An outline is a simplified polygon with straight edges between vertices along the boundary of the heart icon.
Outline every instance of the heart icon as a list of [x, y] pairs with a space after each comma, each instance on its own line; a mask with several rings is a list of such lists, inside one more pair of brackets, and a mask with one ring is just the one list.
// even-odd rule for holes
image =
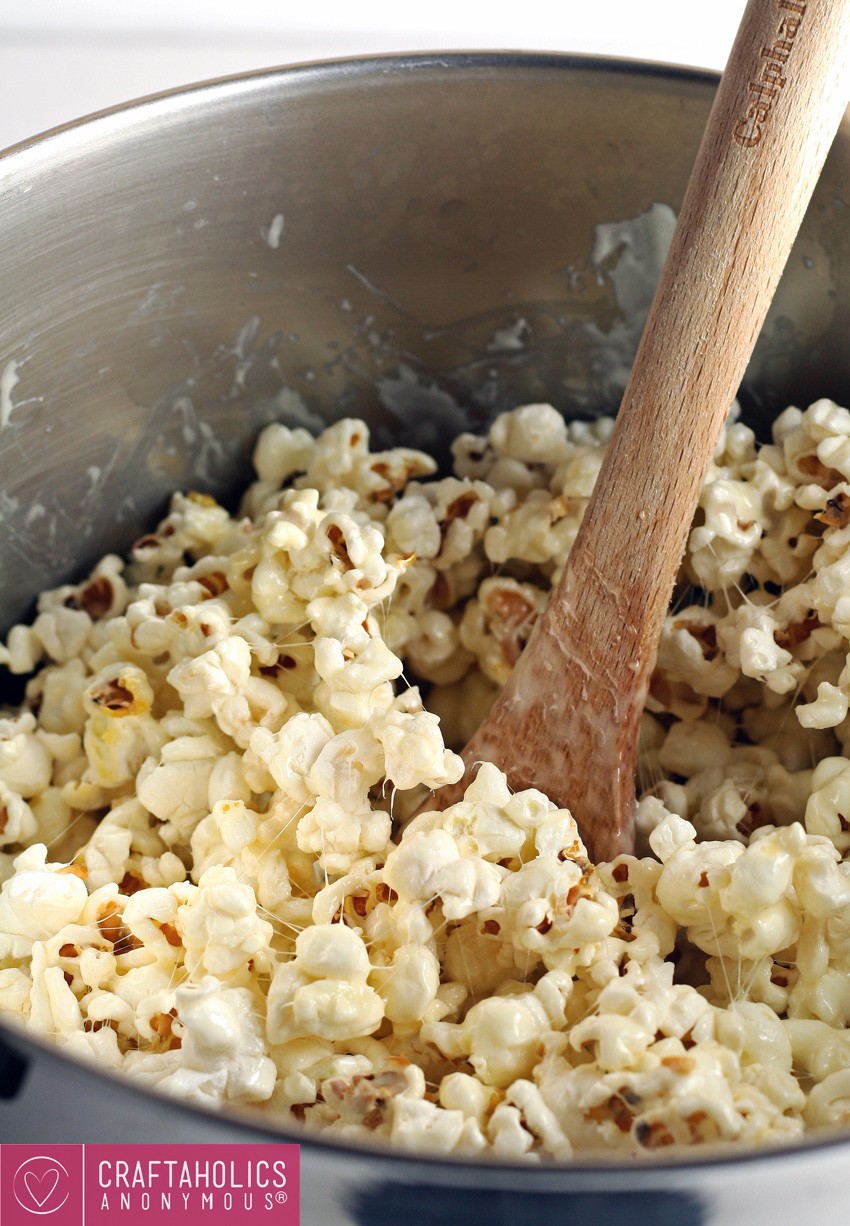
[[23, 1177], [26, 1188], [32, 1199], [39, 1208], [43, 1207], [57, 1187], [59, 1180], [59, 1172], [55, 1169], [48, 1169], [41, 1176], [30, 1170], [25, 1172]]

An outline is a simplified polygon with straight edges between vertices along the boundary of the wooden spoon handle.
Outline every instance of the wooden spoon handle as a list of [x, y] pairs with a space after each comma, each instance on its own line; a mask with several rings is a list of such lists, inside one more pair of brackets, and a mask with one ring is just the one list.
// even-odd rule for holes
[[850, 93], [850, 0], [750, 0], [715, 100], [605, 460], [563, 578], [499, 701], [463, 754], [469, 765], [486, 758], [507, 770], [512, 787], [536, 786], [572, 810], [596, 859], [633, 847], [634, 769], [638, 726], [661, 629], [706, 470]]

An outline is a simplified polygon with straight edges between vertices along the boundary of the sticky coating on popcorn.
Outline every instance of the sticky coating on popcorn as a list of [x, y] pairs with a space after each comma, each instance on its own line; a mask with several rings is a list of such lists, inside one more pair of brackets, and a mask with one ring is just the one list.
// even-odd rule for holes
[[83, 582], [43, 593], [34, 622], [9, 631], [0, 663], [29, 678], [23, 708], [0, 712], [0, 1014], [125, 1077], [199, 1105], [251, 1104], [267, 1123], [440, 1153], [544, 1161], [794, 1142], [805, 1133], [850, 1123], [850, 412], [827, 400], [782, 413], [762, 447], [734, 411], [710, 468], [660, 647], [643, 720], [639, 765], [638, 854], [593, 866], [571, 815], [534, 790], [512, 793], [498, 769], [484, 764], [458, 804], [411, 818], [433, 789], [461, 778], [460, 749], [510, 675], [567, 559], [610, 437], [611, 421], [566, 424], [550, 405], [527, 405], [498, 417], [486, 436], [462, 435], [453, 444], [454, 474], [439, 478], [432, 458], [407, 448], [371, 452], [366, 424], [344, 419], [318, 437], [275, 423], [262, 432], [253, 455], [257, 475], [235, 517], [204, 493], [176, 494], [160, 527], [134, 544], [129, 562], [108, 555]]

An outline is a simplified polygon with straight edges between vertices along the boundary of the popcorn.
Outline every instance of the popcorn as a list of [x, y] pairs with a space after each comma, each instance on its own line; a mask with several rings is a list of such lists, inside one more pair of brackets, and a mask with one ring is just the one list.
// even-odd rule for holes
[[429, 1008], [435, 999], [440, 985], [440, 962], [428, 948], [411, 943], [396, 948], [389, 967], [375, 967], [371, 974], [372, 983], [384, 999], [384, 1014], [393, 1023], [419, 1024], [427, 1015]]
[[[388, 516], [387, 528], [390, 539], [396, 542], [404, 554], [414, 550], [419, 557], [431, 560], [437, 570], [444, 571], [466, 558], [482, 540], [489, 521], [493, 489], [487, 482], [463, 480], [448, 477], [428, 485], [413, 485], [410, 493], [401, 498]], [[413, 537], [413, 532], [425, 516], [423, 501], [429, 506], [436, 530], [425, 531], [423, 544]], [[404, 530], [400, 525], [409, 512], [408, 496], [421, 500], [413, 504], [413, 520]]]
[[425, 905], [440, 900], [445, 918], [455, 920], [494, 905], [497, 900], [503, 872], [479, 856], [463, 855], [457, 841], [444, 829], [413, 830], [388, 856], [384, 869], [384, 880], [403, 902], [418, 902]]
[[9, 669], [12, 674], [25, 674], [31, 672], [41, 660], [44, 654], [43, 645], [31, 627], [16, 625], [11, 628], [5, 644], [0, 644], [0, 663]]
[[844, 1069], [832, 1074], [810, 1091], [804, 1110], [804, 1117], [809, 1127], [822, 1128], [832, 1128], [845, 1125], [850, 1121], [850, 1070]]
[[725, 653], [718, 649], [718, 629], [721, 624], [719, 617], [708, 609], [690, 607], [684, 608], [673, 617], [668, 617], [661, 631], [656, 667], [669, 676], [676, 676], [696, 693], [719, 699], [730, 691], [738, 676], [737, 670], [726, 658]]
[[226, 510], [215, 502], [209, 495], [192, 492], [185, 495], [178, 492], [172, 497], [168, 514], [156, 531], [137, 540], [132, 547], [132, 560], [127, 576], [131, 582], [140, 583], [147, 581], [154, 582], [162, 577], [172, 575], [183, 562], [185, 555], [200, 556], [213, 552], [232, 530], [231, 520]]
[[[203, 978], [197, 985], [186, 985], [175, 990], [176, 1011], [181, 1023], [182, 1037], [179, 1066], [156, 1082], [161, 1089], [202, 1105], [209, 1105], [225, 1099], [235, 1103], [257, 1103], [269, 1098], [273, 1090], [276, 1073], [274, 1064], [264, 1052], [264, 1044], [259, 1023], [254, 1016], [254, 999], [251, 992], [243, 988], [225, 988], [212, 976]], [[144, 1055], [138, 1061], [127, 1060], [127, 1070], [131, 1076], [144, 1070]]]
[[0, 847], [27, 843], [33, 838], [38, 828], [38, 824], [31, 808], [21, 796], [0, 779]]
[[433, 1043], [449, 1057], [468, 1059], [479, 1079], [486, 1085], [505, 1088], [518, 1078], [528, 1077], [537, 1061], [537, 1048], [549, 1027], [546, 1011], [534, 995], [529, 993], [514, 996], [493, 996], [472, 1006], [462, 1023], [437, 1022], [423, 1027], [422, 1035], [426, 1042]]
[[366, 983], [369, 973], [369, 959], [361, 937], [342, 924], [307, 928], [296, 937], [294, 961], [276, 965], [268, 995], [268, 1036], [271, 1043], [281, 1043], [305, 1034], [332, 1041], [343, 1041], [370, 1034], [377, 1029], [384, 1014], [384, 1004], [378, 993]]
[[24, 799], [33, 797], [49, 785], [52, 775], [52, 760], [48, 749], [36, 734], [36, 720], [31, 713], [25, 712], [14, 718], [0, 717], [0, 782]]
[[33, 986], [30, 997], [30, 1024], [43, 1033], [51, 1035], [64, 1035], [83, 1028], [83, 1021], [77, 1001], [59, 968], [45, 966], [43, 946], [36, 944], [32, 951]]
[[460, 640], [465, 648], [475, 656], [484, 675], [499, 684], [504, 684], [521, 653], [537, 619], [545, 607], [546, 599], [543, 592], [529, 584], [521, 584], [509, 578], [497, 579], [484, 579], [480, 586], [478, 596], [467, 604], [460, 630]]
[[792, 654], [778, 645], [776, 639], [777, 625], [767, 610], [751, 605], [744, 605], [736, 611], [734, 619], [726, 619], [719, 633], [728, 663], [739, 668], [743, 675], [760, 679], [774, 692], [784, 694], [796, 688], [803, 671], [794, 664]]
[[405, 790], [421, 785], [433, 788], [456, 782], [463, 776], [463, 762], [457, 755], [444, 748], [437, 717], [419, 707], [418, 692], [410, 690], [389, 709], [376, 715], [372, 722], [372, 731], [383, 752], [385, 776], [399, 789]]
[[326, 797], [319, 796], [312, 807], [297, 824], [297, 840], [299, 849], [315, 856], [318, 865], [324, 872], [336, 874], [345, 873], [363, 856], [382, 851], [387, 846], [391, 830], [391, 819], [385, 811], [367, 808], [357, 810]]
[[59, 664], [65, 663], [81, 655], [88, 639], [92, 624], [91, 619], [86, 611], [62, 606], [58, 606], [39, 613], [33, 624], [32, 633], [36, 642], [40, 644], [43, 653]]
[[375, 1049], [371, 1069], [367, 1071], [346, 1073], [337, 1063], [336, 1075], [325, 1079], [321, 1084], [320, 1094], [324, 1103], [338, 1111], [340, 1123], [388, 1135], [399, 1098], [420, 1103], [424, 1092], [424, 1078], [420, 1069], [403, 1058], [389, 1058], [377, 1042], [366, 1040], [357, 1045]]
[[89, 679], [85, 666], [81, 660], [72, 660], [60, 667], [47, 666], [29, 683], [27, 691], [30, 698], [40, 702], [38, 725], [46, 732], [61, 734], [71, 732], [83, 733], [86, 715], [83, 699]]
[[176, 689], [183, 701], [185, 714], [192, 719], [213, 717], [221, 730], [243, 748], [247, 746], [256, 726], [278, 727], [283, 720], [287, 704], [286, 698], [274, 684], [251, 674], [251, 650], [247, 641], [238, 635], [232, 633], [220, 643], [192, 659], [183, 661], [174, 667], [168, 675], [169, 683]]
[[462, 1140], [464, 1133], [477, 1135], [477, 1129], [467, 1130], [466, 1124], [461, 1113], [438, 1108], [424, 1100], [414, 1100], [399, 1098], [394, 1103], [390, 1140], [403, 1148], [444, 1153], [467, 1149], [474, 1152], [477, 1147], [474, 1142], [464, 1145]]
[[250, 881], [254, 886], [258, 906], [274, 917], [285, 918], [288, 903], [292, 896], [292, 887], [286, 854], [276, 843], [280, 834], [278, 824], [273, 817], [266, 817], [249, 808], [242, 799], [222, 800], [215, 802], [210, 813], [198, 823], [191, 835], [191, 849], [195, 876], [199, 880], [207, 870], [217, 865], [232, 867], [239, 881]]
[[844, 815], [850, 807], [850, 761], [840, 757], [828, 757], [818, 763], [812, 775], [811, 792], [805, 811], [805, 824], [808, 832], [829, 837], [839, 851], [844, 852], [850, 847], [850, 828]]
[[248, 962], [265, 968], [269, 961], [268, 949], [273, 927], [259, 916], [253, 889], [249, 884], [239, 882], [232, 867], [210, 867], [199, 879], [197, 893], [179, 910], [175, 926], [186, 950], [185, 963], [191, 975], [202, 969], [222, 979], [243, 979]]
[[403, 645], [407, 659], [418, 676], [425, 680], [444, 685], [463, 677], [473, 661], [473, 655], [462, 647], [458, 628], [453, 618], [448, 614], [436, 609], [423, 609], [416, 620], [416, 634], [410, 636]]
[[128, 591], [123, 575], [124, 561], [116, 555], [107, 555], [97, 563], [89, 578], [77, 585], [67, 585], [42, 594], [38, 601], [39, 612], [63, 608], [84, 611], [92, 621], [107, 621], [120, 616], [126, 608]]
[[540, 955], [547, 966], [573, 970], [581, 958], [587, 958], [592, 949], [612, 933], [618, 919], [618, 909], [612, 898], [600, 890], [579, 866], [568, 858], [562, 862], [554, 852], [538, 856], [507, 877], [502, 884], [498, 902], [487, 915], [499, 925], [499, 930], [511, 939], [517, 950], [526, 950]]
[[175, 495], [160, 527], [134, 544], [130, 566], [108, 554], [84, 580], [43, 593], [33, 625], [11, 628], [0, 663], [29, 678], [24, 708], [0, 716], [0, 1011], [76, 1055], [199, 1105], [252, 1104], [270, 1122], [445, 1154], [537, 1162], [692, 1147], [776, 1144], [850, 1122], [850, 562], [850, 412], [826, 400], [781, 414], [766, 445], [732, 415], [709, 468], [673, 608], [665, 620], [641, 727], [637, 855], [591, 865], [572, 815], [532, 788], [513, 793], [500, 769], [483, 762], [455, 805], [429, 812], [426, 793], [463, 777], [462, 747], [507, 681], [567, 559], [604, 456], [612, 420], [566, 424], [551, 406], [534, 404], [497, 416], [487, 432], [453, 441], [454, 475], [437, 477], [433, 459], [406, 446], [373, 452], [365, 423], [345, 418], [317, 436], [272, 423], [255, 446], [256, 478], [235, 518], [206, 494]]
[[314, 665], [320, 680], [315, 693], [315, 702], [336, 728], [356, 727], [365, 724], [372, 715], [389, 708], [393, 700], [392, 682], [402, 674], [402, 662], [378, 639], [370, 639], [360, 652], [346, 655], [346, 651], [336, 639], [321, 638], [314, 641]]
[[14, 874], [0, 887], [0, 957], [26, 958], [34, 942], [46, 940], [67, 924], [77, 921], [89, 895], [84, 882], [75, 872], [64, 872], [61, 867], [47, 863], [47, 848], [40, 844], [34, 844], [14, 860]]
[[132, 781], [142, 763], [161, 743], [160, 731], [151, 713], [154, 697], [150, 682], [141, 668], [131, 664], [107, 666], [91, 679], [83, 694], [83, 705], [87, 715], [84, 736], [84, 750], [89, 763], [84, 776], [87, 781], [105, 788], [117, 788]]
[[175, 736], [163, 746], [158, 758], [150, 757], [143, 762], [136, 775], [136, 794], [143, 807], [163, 824], [160, 835], [168, 843], [185, 844], [200, 817], [208, 812], [212, 774], [221, 757], [221, 744], [216, 738], [206, 735]]

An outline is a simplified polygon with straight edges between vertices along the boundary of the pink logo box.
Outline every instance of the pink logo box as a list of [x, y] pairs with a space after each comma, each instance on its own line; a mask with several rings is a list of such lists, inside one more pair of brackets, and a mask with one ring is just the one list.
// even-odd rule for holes
[[162, 1226], [248, 1225], [255, 1221], [275, 1226], [298, 1226], [300, 1218], [299, 1153], [298, 1145], [4, 1145], [0, 1146], [0, 1220], [3, 1226]]

